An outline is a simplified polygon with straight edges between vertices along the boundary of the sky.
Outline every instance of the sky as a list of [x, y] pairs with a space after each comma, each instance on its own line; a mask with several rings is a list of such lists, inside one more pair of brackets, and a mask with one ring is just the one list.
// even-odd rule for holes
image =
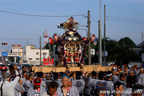
[[[73, 16], [75, 20], [79, 23], [80, 26], [78, 31], [81, 35], [86, 37], [87, 34], [86, 27], [82, 27], [82, 25], [86, 26], [87, 24], [87, 14], [89, 9], [90, 11], [90, 16], [91, 24], [90, 28], [91, 34], [95, 34], [97, 38], [98, 36], [98, 21], [100, 18], [100, 0], [0, 0], [0, 43], [5, 42], [9, 44], [5, 46], [0, 46], [0, 50], [5, 49], [10, 50], [13, 43], [14, 44], [20, 44], [23, 46], [22, 47], [28, 44], [32, 44], [39, 48], [39, 39], [40, 35], [41, 37], [46, 28], [49, 33], [50, 38], [55, 33], [56, 33], [61, 36], [64, 32], [64, 30], [62, 29], [58, 29], [57, 26], [60, 23], [66, 22], [66, 21], [69, 17]], [[102, 31], [102, 36], [103, 38], [104, 12], [104, 5], [106, 5], [106, 36], [110, 38], [118, 41], [121, 38], [128, 37], [134, 41], [136, 45], [137, 44], [141, 43], [141, 34], [144, 30], [144, 5], [144, 0], [101, 0], [101, 5], [102, 21], [101, 25]], [[28, 14], [35, 15], [40, 15], [38, 16], [32, 16], [13, 14], [12, 13]], [[43, 45], [43, 41], [44, 39], [42, 36], [42, 45]], [[41, 16], [47, 16], [45, 17], [39, 17]], [[57, 16], [55, 17], [50, 17], [52, 16]], [[79, 15], [81, 16], [76, 16]]]

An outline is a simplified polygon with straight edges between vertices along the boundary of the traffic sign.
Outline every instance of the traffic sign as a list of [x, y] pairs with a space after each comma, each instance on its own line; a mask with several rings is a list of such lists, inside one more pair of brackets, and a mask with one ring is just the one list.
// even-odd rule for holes
[[94, 55], [95, 55], [95, 49], [91, 49], [91, 54]]
[[2, 52], [2, 56], [8, 56], [8, 52]]

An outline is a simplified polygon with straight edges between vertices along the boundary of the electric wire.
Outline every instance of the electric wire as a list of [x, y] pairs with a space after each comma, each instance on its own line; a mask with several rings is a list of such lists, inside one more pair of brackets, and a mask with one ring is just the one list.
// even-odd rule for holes
[[126, 18], [116, 17], [110, 16], [106, 16], [106, 20], [111, 21], [119, 22], [126, 23], [135, 24], [144, 25], [144, 20], [140, 20], [132, 18]]
[[[87, 17], [87, 16], [83, 14], [75, 15], [69, 15], [57, 16], [43, 15], [30, 14], [22, 13], [14, 12], [2, 10], [0, 10], [0, 12], [12, 14], [19, 15], [28, 16], [41, 17], [70, 17], [75, 16], [73, 17], [78, 16], [76, 17], [80, 16]], [[91, 16], [90, 16], [93, 21], [97, 22], [97, 20], [96, 20]]]
[[97, 23], [99, 21], [95, 20], [91, 15], [90, 17], [93, 21]]
[[31, 14], [21, 13], [8, 11], [2, 10], [0, 10], [0, 12], [12, 14], [19, 15], [28, 16], [41, 17], [65, 17], [78, 16], [86, 16], [84, 14], [74, 15], [69, 15], [59, 16], [55, 16], [45, 15], [41, 15]]
[[0, 39], [11, 40], [31, 40], [40, 39], [38, 38], [22, 38], [20, 39], [16, 38], [18, 39], [12, 38], [0, 38]]

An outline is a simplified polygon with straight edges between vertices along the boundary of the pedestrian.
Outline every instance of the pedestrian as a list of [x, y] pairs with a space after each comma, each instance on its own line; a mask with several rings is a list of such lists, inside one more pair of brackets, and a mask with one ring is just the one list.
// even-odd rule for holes
[[40, 86], [42, 81], [41, 78], [35, 78], [33, 81], [34, 87], [31, 87], [28, 91], [27, 96], [41, 96], [42, 92], [43, 93], [47, 91], [42, 87]]
[[9, 72], [5, 72], [7, 73], [4, 73], [3, 78], [4, 81], [0, 83], [1, 91], [1, 96], [14, 96], [14, 90], [20, 78], [18, 75], [19, 75], [17, 71], [16, 75], [16, 79], [15, 77], [13, 81], [11, 81], [11, 74]]
[[0, 77], [1, 81], [3, 81], [3, 76], [4, 74], [7, 70], [7, 66], [2, 66], [1, 69], [1, 79]]
[[92, 90], [93, 82], [96, 78], [97, 80], [96, 75], [98, 74], [94, 71], [92, 71], [91, 74], [90, 78], [89, 76], [88, 86], [90, 89], [91, 90]]
[[126, 73], [122, 72], [124, 73], [120, 73], [119, 82], [123, 83], [125, 88], [126, 84]]
[[142, 71], [140, 75], [138, 77], [137, 84], [141, 85], [144, 89], [144, 68], [139, 69]]
[[76, 75], [76, 79], [72, 81], [72, 85], [77, 88], [78, 91], [80, 96], [83, 96], [85, 86], [85, 82], [83, 78], [80, 77], [82, 77], [82, 73], [81, 72], [77, 72]]
[[65, 75], [62, 77], [62, 86], [60, 86], [57, 90], [57, 95], [60, 96], [79, 96], [79, 92], [72, 87], [73, 88], [69, 87], [69, 77]]
[[43, 79], [43, 74], [45, 73], [41, 72], [37, 72], [37, 77], [40, 78], [41, 78], [42, 82], [41, 81], [41, 86], [45, 88], [46, 90], [46, 82], [44, 81], [47, 81]]
[[118, 81], [119, 82], [116, 82], [114, 86], [115, 92], [114, 91], [115, 96], [124, 96], [122, 95], [124, 92], [124, 87], [123, 83]]
[[25, 94], [27, 94], [27, 93], [30, 87], [31, 88], [33, 86], [32, 83], [33, 78], [30, 78], [30, 73], [27, 72], [26, 75], [26, 81], [23, 86], [24, 86], [25, 90]]
[[41, 94], [43, 95], [40, 96], [57, 96], [57, 93], [56, 92], [58, 87], [58, 83], [53, 81], [54, 82], [50, 82], [48, 86], [48, 91]]
[[107, 79], [105, 83], [106, 87], [106, 90], [110, 92], [105, 95], [107, 96], [112, 95], [114, 90], [114, 83], [112, 81], [112, 72], [111, 71], [107, 71], [106, 76]]
[[58, 83], [58, 87], [62, 86], [62, 82], [58, 80], [59, 74], [55, 72], [53, 74], [53, 79], [55, 80], [52, 80]]
[[14, 92], [15, 95], [13, 96], [22, 96], [23, 93], [24, 95], [25, 90], [23, 86], [22, 85], [22, 80], [20, 78], [19, 81], [16, 86]]

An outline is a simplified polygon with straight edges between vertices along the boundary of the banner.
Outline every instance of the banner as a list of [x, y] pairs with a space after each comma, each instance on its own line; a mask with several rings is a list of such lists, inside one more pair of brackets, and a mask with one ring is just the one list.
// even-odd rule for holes
[[54, 59], [47, 57], [49, 58], [44, 58], [43, 61], [43, 65], [54, 65]]

